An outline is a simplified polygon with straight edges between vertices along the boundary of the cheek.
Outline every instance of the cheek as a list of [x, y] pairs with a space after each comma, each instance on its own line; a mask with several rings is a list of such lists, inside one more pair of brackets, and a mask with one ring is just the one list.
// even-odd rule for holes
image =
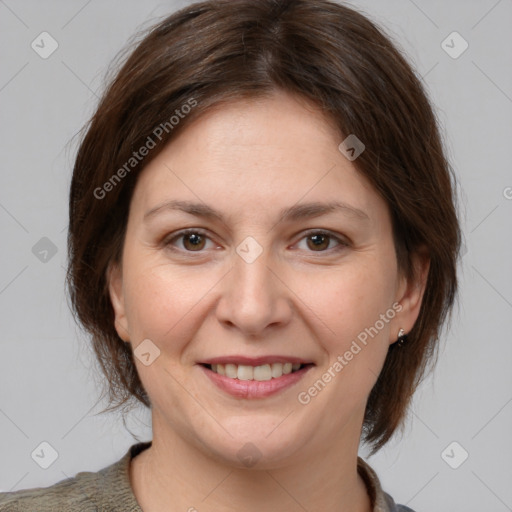
[[125, 300], [129, 327], [131, 334], [139, 340], [149, 338], [167, 352], [171, 351], [176, 352], [186, 343], [188, 334], [192, 335], [196, 327], [193, 320], [198, 317], [197, 313], [206, 302], [208, 293], [219, 279], [211, 274], [197, 268], [177, 269], [166, 264], [150, 265], [139, 265], [135, 262], [126, 271]]
[[386, 272], [373, 260], [371, 264], [340, 269], [314, 281], [318, 286], [312, 287], [303, 286], [302, 292], [308, 299], [303, 301], [313, 307], [318, 328], [317, 339], [327, 357], [322, 364], [321, 372], [306, 379], [299, 398], [301, 404], [309, 403], [310, 411], [322, 414], [327, 410], [332, 421], [327, 428], [326, 436], [336, 436], [340, 424], [345, 424], [351, 415], [363, 415], [368, 397], [380, 373], [388, 350], [389, 324], [382, 321], [380, 315], [388, 313], [387, 321], [394, 317], [391, 272], [390, 265], [386, 265]]
[[[390, 321], [395, 317], [395, 311], [392, 307], [394, 300], [393, 274], [391, 265], [381, 265], [374, 259], [371, 264], [363, 265], [334, 273], [322, 281], [322, 290], [315, 288], [316, 292], [309, 291], [308, 302], [326, 327], [321, 330], [327, 334], [319, 338], [329, 361], [327, 368], [331, 368], [331, 373], [335, 374], [333, 392], [345, 401], [357, 403], [367, 396], [374, 384], [382, 368], [389, 346]], [[332, 367], [335, 362], [339, 363], [336, 368]]]
[[296, 287], [300, 290], [297, 295], [304, 298], [304, 303], [312, 310], [328, 336], [329, 340], [334, 340], [334, 344], [339, 343], [343, 344], [356, 337], [361, 332], [373, 325], [392, 305], [394, 297], [393, 292], [392, 269], [383, 267], [375, 263], [366, 265], [350, 266], [327, 273], [323, 276], [317, 275], [314, 280], [315, 286], [311, 286], [311, 279], [306, 280]]

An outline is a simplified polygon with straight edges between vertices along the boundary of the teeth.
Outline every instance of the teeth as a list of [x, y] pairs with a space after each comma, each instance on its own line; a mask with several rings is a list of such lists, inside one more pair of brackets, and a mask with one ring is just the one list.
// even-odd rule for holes
[[212, 371], [230, 378], [241, 380], [246, 380], [267, 381], [273, 378], [278, 378], [282, 376], [298, 370], [302, 364], [299, 363], [275, 363], [271, 364], [266, 364], [258, 366], [227, 364], [225, 365], [221, 364], [211, 365]]
[[253, 380], [253, 367], [244, 365], [238, 365], [237, 378], [240, 380]]
[[277, 378], [283, 375], [283, 364], [281, 363], [275, 363], [271, 365], [271, 375], [273, 378]]
[[[227, 377], [232, 378], [237, 378], [237, 365], [231, 364], [226, 364], [225, 367], [225, 373]], [[223, 366], [221, 365], [217, 365], [217, 367], [219, 366]]]
[[271, 365], [267, 364], [259, 366], [255, 367], [254, 366], [253, 375], [253, 379], [259, 381], [264, 381], [271, 380], [272, 376]]

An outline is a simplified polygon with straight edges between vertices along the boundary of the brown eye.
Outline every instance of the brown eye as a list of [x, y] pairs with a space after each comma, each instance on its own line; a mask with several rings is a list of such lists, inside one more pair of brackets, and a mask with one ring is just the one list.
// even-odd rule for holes
[[314, 250], [323, 250], [328, 248], [330, 239], [329, 235], [321, 234], [315, 234], [307, 237], [308, 241], [311, 241], [311, 243], [308, 243], [308, 247]]
[[[349, 246], [349, 243], [344, 241], [343, 239], [328, 232], [320, 231], [311, 231], [313, 232], [306, 233], [306, 236], [302, 239], [306, 239], [307, 251], [312, 252], [332, 252], [343, 249]], [[332, 241], [336, 242], [335, 246], [329, 247]]]
[[200, 234], [193, 232], [181, 236], [183, 239], [183, 243], [184, 247], [188, 250], [194, 251], [201, 250], [204, 246], [205, 242], [205, 238]]
[[177, 234], [173, 237], [164, 242], [164, 245], [169, 247], [175, 249], [174, 245], [179, 241], [182, 241], [180, 245], [176, 249], [185, 252], [201, 252], [205, 248], [206, 242], [209, 238], [202, 231], [195, 229], [192, 229], [184, 231]]

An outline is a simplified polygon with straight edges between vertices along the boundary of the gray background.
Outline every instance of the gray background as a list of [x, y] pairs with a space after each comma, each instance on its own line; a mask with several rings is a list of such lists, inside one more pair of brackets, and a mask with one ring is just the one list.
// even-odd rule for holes
[[[106, 404], [99, 402], [98, 384], [87, 340], [73, 322], [64, 292], [68, 189], [76, 144], [71, 139], [93, 112], [108, 64], [134, 33], [187, 2], [127, 1], [0, 1], [0, 84], [1, 134], [0, 229], [2, 240], [0, 275], [0, 446], [1, 452], [0, 491], [49, 485], [83, 470], [96, 471], [119, 459], [135, 441], [116, 415], [93, 416]], [[511, 367], [512, 291], [511, 254], [512, 175], [510, 168], [512, 96], [512, 0], [449, 1], [351, 1], [392, 34], [421, 74], [443, 125], [449, 155], [460, 182], [460, 208], [467, 252], [462, 259], [460, 301], [451, 326], [444, 338], [438, 367], [417, 391], [403, 439], [397, 437], [368, 462], [377, 470], [385, 490], [417, 511], [512, 511], [512, 376]], [[127, 426], [143, 440], [151, 438], [149, 413], [142, 409], [133, 412]], [[48, 31], [60, 46], [51, 56], [44, 60], [30, 46], [42, 31]], [[30, 455], [45, 440], [58, 452], [58, 459], [47, 469], [42, 469]], [[455, 30], [470, 44], [457, 59], [448, 55], [440, 43]], [[57, 252], [44, 255], [45, 237], [52, 241]], [[461, 465], [463, 449], [470, 455]], [[462, 41], [453, 40], [455, 52]], [[455, 440], [459, 445], [445, 450]]]

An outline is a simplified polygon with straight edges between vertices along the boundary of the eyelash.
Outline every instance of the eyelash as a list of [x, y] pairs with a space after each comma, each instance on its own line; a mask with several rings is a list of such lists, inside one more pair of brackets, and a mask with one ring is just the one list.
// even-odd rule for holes
[[[197, 228], [190, 228], [178, 232], [171, 238], [167, 238], [163, 243], [164, 247], [169, 247], [172, 251], [183, 252], [189, 254], [200, 254], [204, 252], [203, 250], [197, 251], [190, 251], [183, 249], [179, 249], [172, 247], [172, 243], [176, 240], [181, 239], [187, 235], [192, 234], [198, 234], [209, 239], [208, 233], [201, 229]], [[338, 246], [334, 248], [318, 251], [309, 251], [313, 253], [322, 253], [337, 252], [351, 245], [346, 241], [328, 231], [322, 230], [311, 230], [306, 232], [300, 240], [313, 235], [321, 235], [326, 236], [338, 242]]]

